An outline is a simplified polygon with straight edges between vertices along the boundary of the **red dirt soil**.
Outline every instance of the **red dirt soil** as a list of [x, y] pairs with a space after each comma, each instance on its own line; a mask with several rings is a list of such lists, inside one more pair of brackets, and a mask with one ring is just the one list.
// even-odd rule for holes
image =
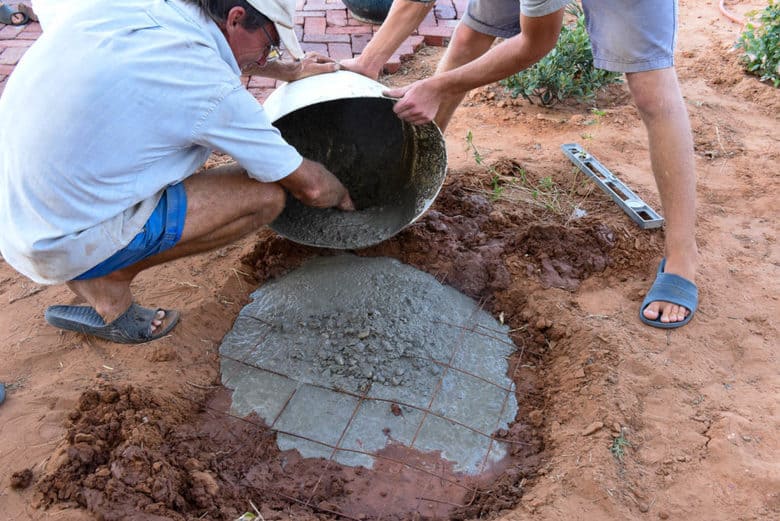
[[[66, 288], [36, 286], [0, 262], [0, 358], [0, 378], [8, 387], [8, 399], [0, 408], [0, 513], [8, 520], [57, 519], [233, 519], [256, 506], [267, 519], [347, 519], [478, 518], [567, 520], [662, 519], [733, 520], [780, 519], [780, 395], [777, 318], [780, 307], [780, 251], [777, 244], [780, 155], [780, 91], [742, 74], [731, 46], [741, 29], [720, 15], [715, 2], [681, 1], [677, 65], [692, 122], [697, 160], [701, 305], [690, 326], [669, 332], [641, 325], [637, 311], [662, 255], [663, 231], [643, 231], [572, 166], [559, 150], [560, 143], [579, 142], [655, 209], [661, 209], [650, 172], [645, 132], [624, 85], [611, 87], [597, 99], [598, 115], [587, 104], [569, 103], [548, 110], [509, 97], [497, 86], [477, 90], [464, 101], [447, 132], [451, 171], [432, 210], [393, 239], [357, 254], [392, 256], [432, 274], [477, 300], [511, 327], [518, 350], [512, 361], [520, 406], [517, 422], [507, 431], [494, 433], [517, 447], [498, 475], [479, 481], [460, 480], [460, 498], [447, 483], [461, 479], [440, 466], [420, 491], [420, 475], [391, 462], [401, 459], [422, 468], [440, 461], [434, 456], [388, 452], [372, 472], [280, 453], [260, 419], [225, 417], [229, 396], [219, 385], [218, 345], [255, 286], [296, 267], [308, 257], [333, 253], [299, 246], [265, 230], [232, 246], [149, 270], [138, 278], [133, 290], [141, 304], [179, 308], [184, 317], [171, 336], [143, 346], [120, 346], [47, 327], [42, 314], [48, 304], [76, 302]], [[441, 51], [428, 48], [385, 82], [399, 86], [431, 72]], [[451, 504], [415, 511], [415, 496], [453, 494]], [[465, 138], [468, 132], [486, 163], [477, 166]], [[754, 1], [729, 4], [738, 14], [761, 6]], [[587, 212], [581, 219], [571, 218], [573, 205]]]

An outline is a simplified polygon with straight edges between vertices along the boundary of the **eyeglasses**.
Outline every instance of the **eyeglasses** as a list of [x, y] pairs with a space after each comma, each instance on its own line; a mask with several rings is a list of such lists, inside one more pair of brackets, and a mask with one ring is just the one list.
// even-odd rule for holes
[[260, 28], [268, 40], [269, 44], [259, 58], [257, 59], [256, 64], [261, 67], [267, 64], [281, 59], [283, 55], [284, 51], [279, 47], [281, 42], [277, 39], [275, 44], [270, 34], [264, 26], [261, 26]]

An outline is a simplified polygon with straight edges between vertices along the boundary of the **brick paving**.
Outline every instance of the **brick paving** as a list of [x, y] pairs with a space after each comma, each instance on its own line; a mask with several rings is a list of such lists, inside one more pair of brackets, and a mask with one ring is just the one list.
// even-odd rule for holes
[[[304, 51], [315, 51], [337, 60], [347, 59], [360, 54], [379, 26], [365, 23], [353, 17], [341, 0], [296, 0], [296, 31]], [[403, 61], [408, 60], [422, 45], [443, 46], [447, 44], [457, 22], [465, 12], [468, 0], [436, 0], [435, 7], [423, 21], [417, 31], [407, 38], [386, 64], [383, 72], [390, 74], [398, 71]], [[39, 23], [31, 23], [24, 26], [9, 26], [0, 24], [0, 95], [4, 89], [7, 79], [24, 53], [41, 34]], [[243, 80], [249, 91], [260, 101], [264, 100], [280, 83], [260, 76], [244, 76]]]

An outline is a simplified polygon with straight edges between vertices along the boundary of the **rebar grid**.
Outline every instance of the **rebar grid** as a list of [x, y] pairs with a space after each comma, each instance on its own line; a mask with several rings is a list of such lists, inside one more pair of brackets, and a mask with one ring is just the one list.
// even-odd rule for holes
[[[408, 449], [414, 449], [414, 444], [425, 420], [429, 415], [457, 425], [489, 440], [487, 450], [479, 467], [479, 475], [485, 471], [496, 441], [511, 446], [519, 445], [528, 446], [528, 442], [500, 439], [455, 419], [439, 414], [430, 408], [442, 386], [443, 380], [449, 371], [463, 374], [491, 385], [504, 393], [500, 412], [496, 419], [494, 431], [498, 430], [504, 413], [514, 390], [458, 367], [453, 366], [453, 361], [464, 345], [466, 332], [470, 332], [511, 346], [516, 351], [507, 357], [507, 366], [514, 366], [508, 372], [513, 382], [524, 358], [525, 344], [519, 350], [515, 344], [497, 336], [498, 331], [475, 323], [478, 313], [483, 310], [484, 300], [475, 307], [465, 326], [436, 319], [433, 323], [462, 330], [447, 362], [423, 356], [403, 356], [424, 360], [444, 368], [425, 408], [401, 401], [387, 398], [369, 397], [371, 384], [360, 394], [342, 388], [310, 382], [304, 382], [285, 374], [222, 354], [221, 357], [254, 369], [276, 375], [294, 382], [356, 398], [357, 402], [335, 445], [297, 433], [288, 432], [274, 427], [277, 421], [288, 407], [297, 390], [291, 392], [269, 427], [223, 411], [217, 412], [246, 421], [271, 433], [281, 434], [319, 445], [330, 450], [327, 466], [333, 464], [341, 466], [334, 458], [339, 451], [358, 454], [395, 464], [426, 476], [429, 482], [437, 479], [442, 483], [460, 488], [469, 499], [464, 504], [456, 504], [446, 500], [421, 495], [416, 497], [418, 513], [424, 503], [438, 503], [450, 505], [454, 508], [470, 506], [481, 492], [476, 488], [467, 486], [440, 473], [409, 462], [407, 457], [400, 460], [389, 456], [341, 446], [345, 436], [358, 412], [365, 402], [371, 401], [399, 405], [421, 412], [422, 416], [410, 443], [401, 445]], [[317, 510], [349, 519], [355, 519], [342, 513], [320, 508], [312, 502], [323, 479], [322, 474], [313, 485], [306, 501], [280, 494], [284, 498]], [[376, 519], [380, 521], [387, 515], [398, 514], [385, 509]], [[273, 325], [260, 318], [248, 316], [266, 325]], [[267, 339], [264, 334], [259, 341], [258, 347]], [[509, 358], [518, 353], [514, 363], [510, 363]]]

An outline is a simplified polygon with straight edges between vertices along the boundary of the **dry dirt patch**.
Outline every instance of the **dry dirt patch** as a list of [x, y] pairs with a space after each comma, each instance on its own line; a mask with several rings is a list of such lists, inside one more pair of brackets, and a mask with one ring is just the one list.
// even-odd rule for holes
[[[584, 199], [587, 216], [574, 221], [520, 199], [527, 194], [512, 191], [516, 161], [534, 185], [549, 177], [570, 193], [573, 169], [558, 149], [560, 143], [579, 142], [656, 209], [660, 208], [649, 169], [644, 130], [623, 86], [615, 86], [596, 102], [605, 115], [596, 117], [586, 105], [562, 104], [553, 111], [509, 100], [498, 88], [480, 89], [455, 115], [447, 135], [452, 174], [433, 212], [391, 241], [363, 254], [392, 256], [433, 273], [468, 294], [484, 300], [486, 308], [512, 325], [522, 358], [518, 386], [524, 399], [513, 433], [535, 449], [517, 456], [502, 478], [482, 487], [470, 510], [452, 515], [546, 520], [679, 519], [780, 519], [780, 437], [777, 316], [780, 311], [780, 250], [778, 246], [779, 92], [735, 71], [730, 45], [740, 29], [721, 18], [714, 3], [681, 1], [677, 64], [693, 127], [697, 156], [701, 307], [689, 327], [671, 333], [640, 325], [636, 313], [662, 253], [662, 232], [641, 232], [603, 195], [574, 187], [574, 200]], [[10, 388], [0, 412], [0, 509], [11, 519], [95, 519], [84, 507], [87, 489], [97, 511], [148, 508], [156, 492], [171, 491], [137, 519], [210, 516], [219, 519], [247, 509], [250, 498], [268, 518], [327, 519], [340, 503], [280, 499], [269, 490], [308, 500], [317, 481], [281, 481], [246, 492], [230, 478], [232, 461], [271, 461], [275, 457], [262, 427], [208, 416], [227, 404], [212, 387], [219, 382], [216, 348], [253, 287], [262, 280], [285, 272], [314, 252], [262, 233], [237, 245], [152, 270], [138, 278], [136, 289], [140, 303], [182, 309], [185, 318], [169, 339], [128, 349], [47, 328], [41, 316], [46, 305], [73, 301], [65, 289], [33, 286], [0, 262], [1, 377]], [[143, 481], [124, 486], [96, 474], [113, 462], [124, 478], [142, 477], [159, 462], [163, 488], [143, 491]], [[428, 50], [389, 82], [402, 84], [436, 63], [437, 51]], [[502, 195], [494, 202], [493, 173], [476, 166], [465, 138], [470, 130], [477, 148], [498, 173]], [[325, 494], [339, 499], [352, 479], [333, 472]], [[232, 456], [221, 452], [235, 434], [253, 441]], [[163, 433], [169, 434], [180, 451], [156, 452]], [[84, 394], [101, 397], [92, 414], [84, 414]], [[58, 500], [46, 512], [30, 507], [55, 493]], [[23, 484], [24, 469], [31, 469], [35, 485], [13, 490], [10, 483]], [[292, 461], [304, 474], [318, 475], [323, 468]], [[757, 6], [755, 2], [737, 2], [730, 7], [744, 11]], [[102, 396], [113, 391], [126, 398], [104, 402]], [[128, 429], [111, 430], [118, 419]]]

